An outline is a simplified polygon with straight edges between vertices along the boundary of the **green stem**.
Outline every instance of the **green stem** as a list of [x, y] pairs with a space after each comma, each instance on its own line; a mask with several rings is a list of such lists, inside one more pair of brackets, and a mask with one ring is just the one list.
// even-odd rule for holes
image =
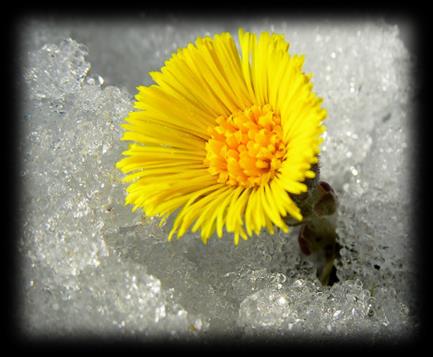
[[[338, 256], [338, 252], [340, 247], [337, 242], [336, 223], [336, 218], [338, 202], [335, 192], [328, 183], [322, 181], [310, 188], [308, 195], [298, 202], [304, 217], [301, 228], [299, 232], [298, 240], [302, 253], [306, 256], [315, 264], [318, 278], [323, 285], [328, 285], [334, 283], [330, 279], [335, 272], [334, 261]], [[294, 221], [287, 224], [293, 225]]]

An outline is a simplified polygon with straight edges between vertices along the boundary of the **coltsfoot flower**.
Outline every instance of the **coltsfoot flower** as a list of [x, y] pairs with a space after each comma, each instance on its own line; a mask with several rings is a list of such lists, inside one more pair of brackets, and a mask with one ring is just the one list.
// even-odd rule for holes
[[287, 233], [289, 228], [284, 217], [303, 221], [302, 211], [293, 200], [294, 196], [308, 191], [306, 180], [314, 178], [316, 174], [312, 168], [318, 161], [326, 112], [321, 106], [322, 100], [312, 92], [311, 76], [302, 72], [303, 56], [289, 55], [289, 45], [281, 35], [264, 32], [257, 36], [239, 29], [239, 52], [232, 36], [228, 33], [198, 39], [172, 56], [159, 71], [149, 73], [156, 84], [149, 86], [139, 86], [135, 104], [136, 111], [130, 113], [125, 120], [123, 140], [132, 142], [117, 166], [125, 175], [124, 182], [128, 182], [126, 204], [133, 204], [133, 211], [141, 207], [147, 216], [160, 216], [163, 222], [172, 214], [177, 213], [168, 239], [176, 234], [179, 239], [189, 228], [194, 232], [200, 230], [204, 244], [216, 232], [221, 239], [224, 230], [234, 234], [234, 245], [266, 228], [272, 235], [277, 227]]

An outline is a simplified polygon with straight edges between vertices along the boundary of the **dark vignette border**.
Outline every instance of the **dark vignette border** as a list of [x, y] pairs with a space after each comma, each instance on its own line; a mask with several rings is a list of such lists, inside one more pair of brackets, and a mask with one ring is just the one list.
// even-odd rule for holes
[[[3, 77], [9, 81], [5, 94], [11, 96], [5, 102], [10, 113], [5, 114], [6, 132], [2, 141], [3, 147], [5, 200], [3, 217], [6, 223], [6, 238], [1, 239], [4, 266], [3, 275], [6, 286], [6, 312], [4, 322], [5, 339], [11, 349], [33, 352], [94, 350], [121, 351], [126, 347], [130, 353], [143, 349], [174, 351], [205, 350], [210, 347], [213, 351], [261, 351], [269, 353], [276, 349], [294, 349], [322, 352], [326, 350], [356, 350], [364, 352], [368, 350], [408, 352], [427, 341], [430, 314], [428, 281], [429, 277], [428, 265], [431, 248], [426, 224], [432, 211], [427, 204], [431, 198], [431, 187], [428, 181], [429, 161], [426, 136], [428, 132], [429, 117], [424, 103], [431, 93], [427, 87], [429, 78], [428, 67], [431, 59], [428, 55], [427, 7], [409, 3], [404, 6], [365, 5], [353, 7], [324, 4], [318, 5], [310, 2], [302, 7], [283, 6], [274, 1], [268, 1], [258, 6], [251, 3], [240, 4], [217, 8], [186, 6], [183, 2], [179, 7], [155, 8], [132, 7], [128, 9], [110, 11], [103, 7], [92, 9], [87, 6], [80, 9], [39, 9], [31, 8], [11, 11], [6, 21], [2, 21], [3, 32], [6, 36], [6, 47], [4, 51]], [[281, 18], [287, 14], [310, 18], [323, 18], [348, 20], [366, 17], [383, 17], [388, 23], [408, 22], [412, 28], [413, 35], [409, 48], [415, 55], [415, 70], [413, 74], [417, 89], [415, 101], [416, 117], [411, 132], [414, 147], [412, 185], [411, 237], [416, 243], [416, 269], [418, 277], [416, 296], [419, 325], [408, 338], [397, 338], [390, 340], [379, 340], [373, 345], [360, 336], [356, 339], [344, 340], [299, 339], [294, 343], [280, 339], [256, 340], [238, 340], [234, 338], [220, 337], [189, 343], [156, 339], [143, 343], [137, 338], [101, 338], [82, 336], [71, 338], [53, 338], [49, 337], [31, 338], [23, 334], [19, 322], [19, 299], [20, 277], [18, 273], [19, 261], [16, 243], [23, 230], [20, 224], [20, 209], [17, 198], [21, 191], [19, 174], [20, 168], [20, 128], [17, 120], [20, 116], [20, 88], [21, 69], [18, 61], [21, 24], [28, 18], [49, 16], [61, 19], [77, 18], [92, 19], [116, 19], [120, 16], [131, 18], [151, 16], [162, 20], [176, 16], [187, 16], [193, 18], [211, 18], [244, 17], [249, 19], [263, 16]]]

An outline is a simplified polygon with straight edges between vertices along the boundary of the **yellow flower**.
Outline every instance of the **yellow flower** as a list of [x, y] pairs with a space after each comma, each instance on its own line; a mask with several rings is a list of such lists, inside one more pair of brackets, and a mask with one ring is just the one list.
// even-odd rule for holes
[[288, 215], [299, 221], [303, 219], [300, 210], [292, 200], [293, 196], [307, 191], [305, 180], [316, 176], [310, 167], [317, 163], [326, 112], [321, 106], [322, 100], [312, 92], [311, 76], [302, 72], [303, 56], [291, 56], [288, 52], [288, 44], [281, 35], [264, 32], [257, 36], [239, 29], [240, 54], [230, 33], [197, 39], [195, 43], [177, 51], [159, 72], [149, 73], [156, 84], [147, 87], [139, 86], [135, 104], [137, 111], [131, 112], [125, 120], [123, 140], [134, 141], [116, 166], [126, 174], [124, 181], [130, 183], [127, 189], [126, 204], [132, 204], [134, 210], [141, 207], [147, 216], [160, 216], [163, 223], [173, 212], [178, 212], [168, 239], [176, 233], [179, 239], [190, 227], [193, 232], [200, 230], [204, 244], [215, 231], [221, 239], [224, 230], [233, 233], [235, 246], [240, 238], [246, 239], [266, 227], [272, 235], [276, 226], [287, 233], [288, 227], [283, 218]]

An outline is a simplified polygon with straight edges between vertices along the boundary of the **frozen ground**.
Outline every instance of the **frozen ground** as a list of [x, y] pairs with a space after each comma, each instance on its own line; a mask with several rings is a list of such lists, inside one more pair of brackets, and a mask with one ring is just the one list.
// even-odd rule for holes
[[[415, 274], [412, 256], [415, 237], [410, 234], [410, 203], [408, 191], [412, 172], [410, 131], [413, 114], [414, 85], [411, 81], [412, 57], [399, 36], [399, 27], [379, 20], [349, 23], [320, 21], [260, 20], [251, 21], [231, 20], [193, 21], [186, 19], [152, 21], [146, 16], [132, 22], [61, 22], [37, 20], [28, 21], [23, 26], [21, 55], [23, 92], [21, 120], [23, 127], [20, 151], [22, 160], [22, 235], [19, 242], [22, 272], [21, 325], [30, 336], [109, 336], [136, 335], [145, 340], [160, 337], [195, 339], [207, 336], [285, 336], [285, 341], [300, 337], [366, 336], [371, 339], [409, 335], [416, 327]], [[343, 246], [337, 268], [339, 282], [330, 287], [323, 287], [317, 282], [313, 267], [302, 259], [297, 243], [297, 228], [288, 236], [281, 234], [254, 237], [235, 248], [231, 237], [213, 238], [206, 247], [197, 236], [191, 234], [178, 241], [167, 242], [168, 225], [160, 228], [156, 219], [144, 218], [124, 206], [124, 187], [114, 166], [126, 144], [119, 141], [121, 121], [131, 109], [136, 85], [151, 83], [146, 72], [159, 69], [172, 51], [201, 35], [225, 31], [236, 33], [239, 26], [252, 31], [269, 30], [285, 34], [293, 53], [306, 54], [305, 71], [314, 73], [314, 87], [328, 111], [327, 130], [321, 158], [321, 177], [335, 187], [340, 201], [338, 224], [339, 243]]]

